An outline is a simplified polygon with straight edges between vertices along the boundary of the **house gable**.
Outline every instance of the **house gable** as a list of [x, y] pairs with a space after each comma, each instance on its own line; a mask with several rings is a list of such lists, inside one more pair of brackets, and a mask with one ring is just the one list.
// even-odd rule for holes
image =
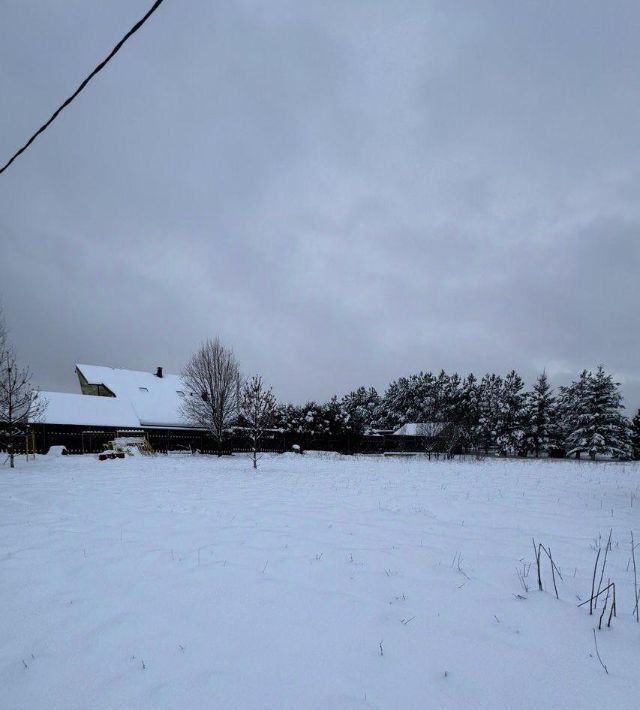
[[[92, 365], [77, 364], [76, 368], [83, 393], [93, 395], [105, 392], [100, 396], [112, 396], [129, 402], [140, 421], [140, 425], [149, 427], [180, 428], [190, 426], [181, 413], [181, 401], [188, 390], [179, 375], [163, 374], [162, 368], [158, 368], [155, 373]], [[83, 388], [83, 380], [86, 384]]]

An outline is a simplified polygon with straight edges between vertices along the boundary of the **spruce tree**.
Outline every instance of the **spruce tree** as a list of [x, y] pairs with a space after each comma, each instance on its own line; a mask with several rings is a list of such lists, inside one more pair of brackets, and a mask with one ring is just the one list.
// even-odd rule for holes
[[525, 397], [523, 380], [513, 369], [503, 380], [498, 403], [498, 417], [496, 429], [496, 442], [502, 455], [521, 453], [523, 448], [524, 430]]
[[631, 428], [631, 441], [633, 452], [633, 458], [636, 460], [640, 460], [640, 408], [634, 417], [632, 421]]
[[542, 454], [548, 454], [558, 435], [557, 426], [556, 400], [544, 370], [538, 377], [531, 391], [527, 394], [525, 409], [525, 431], [527, 450], [538, 457]]
[[[568, 443], [570, 435], [578, 428], [578, 420], [580, 408], [580, 404], [586, 397], [586, 393], [592, 376], [589, 371], [583, 370], [580, 375], [578, 380], [573, 382], [569, 386], [560, 386], [560, 395], [556, 402], [559, 430], [559, 435], [565, 450], [566, 455], [568, 451]], [[580, 458], [580, 450], [576, 454], [576, 458]]]
[[571, 428], [566, 440], [567, 456], [575, 455], [577, 459], [583, 452], [588, 453], [593, 461], [599, 455], [606, 455], [624, 459], [629, 457], [631, 453], [629, 424], [620, 411], [624, 408], [618, 382], [614, 382], [611, 375], [606, 374], [603, 367], [599, 366], [596, 373], [583, 373], [578, 387], [573, 390], [570, 402], [574, 406], [574, 411], [569, 420]]

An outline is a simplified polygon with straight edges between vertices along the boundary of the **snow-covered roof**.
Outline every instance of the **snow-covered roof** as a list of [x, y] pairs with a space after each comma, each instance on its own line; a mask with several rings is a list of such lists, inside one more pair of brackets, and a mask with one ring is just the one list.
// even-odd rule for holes
[[122, 428], [140, 428], [140, 423], [139, 419], [128, 401], [111, 397], [87, 396], [80, 394], [53, 392], [40, 392], [40, 397], [47, 401], [47, 406], [41, 421], [47, 424], [98, 426]]
[[437, 436], [444, 428], [446, 424], [438, 422], [427, 422], [419, 423], [413, 422], [411, 423], [406, 423], [393, 432], [393, 435], [404, 436], [423, 436], [430, 437]]
[[[138, 419], [141, 426], [172, 427], [184, 427], [188, 425], [180, 415], [179, 411], [182, 394], [187, 390], [179, 375], [165, 374], [161, 377], [149, 372], [112, 368], [103, 366], [76, 364], [76, 367], [90, 384], [103, 384], [114, 394], [116, 399], [129, 403]], [[114, 399], [100, 396], [99, 399]], [[89, 395], [84, 397], [98, 398]]]

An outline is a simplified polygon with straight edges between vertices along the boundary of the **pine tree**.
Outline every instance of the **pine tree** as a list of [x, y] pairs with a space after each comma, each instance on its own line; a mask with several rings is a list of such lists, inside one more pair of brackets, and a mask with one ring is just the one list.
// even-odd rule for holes
[[624, 408], [618, 382], [614, 382], [611, 375], [606, 374], [603, 367], [599, 366], [595, 374], [591, 372], [581, 375], [581, 380], [571, 394], [570, 401], [574, 408], [574, 412], [569, 419], [571, 430], [566, 440], [567, 455], [579, 457], [585, 451], [594, 461], [597, 455], [607, 455], [624, 459], [629, 457], [631, 453], [629, 424], [620, 411]]
[[407, 387], [405, 396], [406, 408], [404, 412], [404, 422], [425, 422], [433, 420], [434, 412], [437, 405], [437, 382], [435, 376], [430, 372], [425, 373], [421, 372], [420, 373], [412, 375], [407, 379]]
[[381, 428], [393, 429], [402, 424], [407, 420], [405, 418], [408, 407], [407, 400], [408, 382], [407, 378], [402, 377], [397, 380], [391, 382], [386, 389], [379, 411], [376, 424]]
[[631, 428], [631, 441], [633, 452], [633, 458], [636, 460], [640, 460], [640, 408], [634, 417], [632, 421]]
[[297, 424], [298, 433], [313, 435], [318, 435], [324, 433], [324, 426], [322, 410], [322, 406], [314, 401], [309, 401], [301, 407], [299, 413], [300, 417]]
[[459, 389], [459, 393], [457, 397], [451, 413], [451, 420], [458, 429], [460, 433], [461, 444], [465, 449], [474, 448], [477, 442], [477, 433], [479, 421], [479, 384], [476, 377], [471, 372], [462, 382]]
[[364, 433], [374, 424], [381, 402], [380, 396], [374, 388], [359, 387], [359, 388], [342, 397], [341, 406], [345, 419], [345, 425], [352, 434], [359, 435]]
[[452, 423], [457, 411], [462, 393], [462, 385], [461, 380], [458, 374], [448, 375], [443, 369], [432, 382], [429, 395], [429, 408], [425, 407], [425, 418], [421, 421], [430, 422]]
[[460, 408], [461, 401], [463, 394], [463, 382], [458, 374], [455, 373], [447, 377], [443, 390], [443, 401], [439, 417], [436, 421], [456, 423], [456, 419]]
[[347, 432], [347, 416], [340, 402], [336, 396], [333, 396], [330, 401], [322, 405], [322, 433], [326, 435], [337, 436], [344, 436]]
[[477, 403], [478, 409], [478, 420], [474, 430], [474, 435], [478, 444], [487, 454], [490, 448], [496, 445], [500, 420], [500, 405], [502, 394], [502, 379], [499, 375], [491, 374], [486, 374], [479, 383]]
[[451, 422], [453, 417], [458, 414], [459, 401], [463, 395], [460, 377], [456, 374], [450, 376], [443, 370], [436, 376], [429, 372], [424, 372], [400, 378], [389, 385], [378, 408], [378, 425], [387, 428], [394, 428], [408, 422], [424, 423], [433, 422]]
[[290, 433], [295, 431], [295, 428], [299, 419], [299, 408], [292, 404], [279, 404], [276, 409], [274, 417], [274, 427], [278, 429], [282, 432]]
[[525, 408], [525, 431], [527, 450], [538, 457], [542, 454], [547, 454], [558, 436], [556, 402], [551, 385], [549, 384], [546, 372], [543, 371], [538, 377], [532, 391], [528, 393]]

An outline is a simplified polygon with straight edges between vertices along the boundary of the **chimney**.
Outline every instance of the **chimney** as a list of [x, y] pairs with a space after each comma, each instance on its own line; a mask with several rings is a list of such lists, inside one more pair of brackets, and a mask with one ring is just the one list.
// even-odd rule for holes
[[159, 366], [158, 365], [155, 375], [157, 376], [155, 377], [162, 378], [163, 376], [163, 367]]

